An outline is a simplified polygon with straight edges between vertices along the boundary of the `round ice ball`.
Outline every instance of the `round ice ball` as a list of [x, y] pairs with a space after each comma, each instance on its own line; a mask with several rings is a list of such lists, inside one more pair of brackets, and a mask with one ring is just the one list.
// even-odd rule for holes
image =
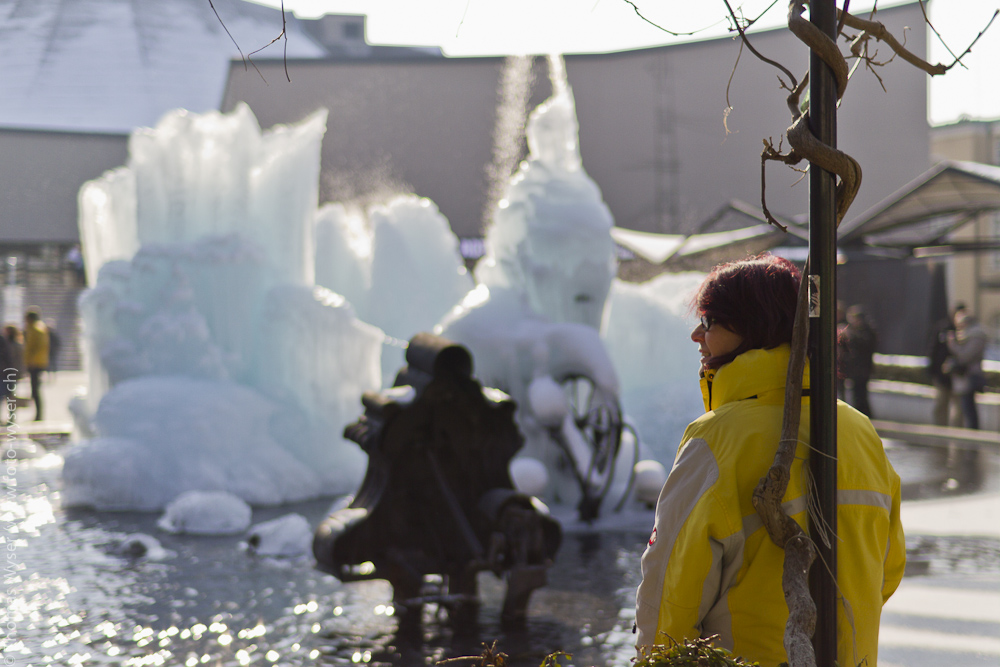
[[532, 496], [542, 495], [548, 483], [548, 473], [544, 464], [535, 458], [523, 457], [514, 459], [510, 464], [509, 469], [512, 480], [516, 489], [522, 493]]
[[298, 513], [291, 513], [278, 518], [255, 525], [250, 530], [247, 541], [248, 548], [254, 553], [264, 556], [297, 557], [310, 553], [313, 537], [313, 530], [306, 518]]
[[118, 555], [134, 560], [142, 559], [151, 560], [163, 560], [175, 554], [163, 548], [156, 538], [142, 533], [129, 534], [117, 544], [114, 550]]
[[528, 387], [528, 399], [531, 409], [539, 423], [547, 427], [557, 427], [561, 425], [568, 412], [568, 403], [565, 393], [558, 383], [550, 376], [546, 375], [535, 378]]
[[158, 522], [158, 527], [168, 532], [177, 533], [223, 535], [242, 533], [250, 526], [252, 511], [249, 505], [240, 498], [230, 493], [219, 491], [189, 491], [180, 495], [167, 506], [163, 515]]
[[634, 465], [635, 478], [635, 498], [645, 504], [651, 506], [655, 505], [667, 476], [665, 467], [656, 460], [641, 460]]

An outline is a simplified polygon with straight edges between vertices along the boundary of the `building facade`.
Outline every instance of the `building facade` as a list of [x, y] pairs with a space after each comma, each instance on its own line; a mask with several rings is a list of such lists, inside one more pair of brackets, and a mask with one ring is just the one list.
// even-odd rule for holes
[[[991, 357], [1000, 359], [1000, 249], [984, 249], [950, 256], [946, 264], [949, 303], [952, 308], [959, 303], [966, 304], [979, 319], [991, 341]], [[964, 160], [1000, 166], [1000, 119], [988, 120], [961, 120], [955, 123], [933, 128], [931, 132], [931, 156], [934, 161], [946, 159]], [[954, 241], [969, 243], [1000, 243], [1000, 212], [983, 213], [954, 233]]]

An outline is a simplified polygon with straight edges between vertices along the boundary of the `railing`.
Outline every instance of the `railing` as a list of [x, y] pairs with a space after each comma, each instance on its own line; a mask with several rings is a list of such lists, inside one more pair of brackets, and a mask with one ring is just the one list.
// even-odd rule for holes
[[954, 446], [965, 449], [975, 449], [983, 446], [990, 447], [1000, 450], [1000, 433], [995, 432], [924, 424], [914, 424], [877, 420], [871, 420], [880, 437], [903, 441], [917, 445], [944, 447]]
[[28, 421], [30, 422], [18, 422], [12, 426], [0, 426], [0, 437], [6, 438], [11, 437], [17, 438], [22, 437], [29, 438], [33, 436], [60, 436], [67, 437], [73, 432], [73, 424], [68, 422], [39, 421], [41, 422]]

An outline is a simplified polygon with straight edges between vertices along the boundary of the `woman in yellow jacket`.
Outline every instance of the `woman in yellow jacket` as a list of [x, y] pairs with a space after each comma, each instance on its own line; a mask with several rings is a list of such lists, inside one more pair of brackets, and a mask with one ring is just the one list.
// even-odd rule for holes
[[[782, 641], [788, 613], [782, 590], [783, 553], [768, 536], [751, 502], [755, 487], [771, 466], [780, 436], [791, 331], [800, 276], [798, 270], [786, 260], [766, 255], [717, 267], [703, 282], [695, 301], [702, 320], [691, 334], [702, 355], [701, 387], [706, 413], [687, 427], [674, 464], [658, 500], [653, 531], [642, 559], [642, 581], [636, 594], [637, 647], [718, 635], [718, 644], [743, 657], [768, 666], [787, 661]], [[880, 610], [901, 580], [905, 563], [905, 545], [899, 517], [900, 495], [899, 478], [888, 461], [877, 433], [865, 416], [840, 401], [838, 413], [838, 664], [845, 667], [862, 663], [876, 667]], [[804, 391], [798, 448], [783, 506], [787, 513], [808, 531], [806, 476], [809, 453], [809, 400]], [[808, 390], [808, 368], [803, 383]]]

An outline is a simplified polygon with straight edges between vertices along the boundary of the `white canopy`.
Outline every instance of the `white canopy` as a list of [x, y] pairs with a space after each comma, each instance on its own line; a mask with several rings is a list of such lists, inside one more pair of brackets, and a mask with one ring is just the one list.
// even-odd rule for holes
[[867, 245], [905, 247], [910, 248], [942, 244], [950, 233], [969, 222], [981, 213], [1000, 210], [1000, 167], [974, 162], [942, 161], [856, 219], [841, 225], [838, 235], [842, 245], [862, 242]]

